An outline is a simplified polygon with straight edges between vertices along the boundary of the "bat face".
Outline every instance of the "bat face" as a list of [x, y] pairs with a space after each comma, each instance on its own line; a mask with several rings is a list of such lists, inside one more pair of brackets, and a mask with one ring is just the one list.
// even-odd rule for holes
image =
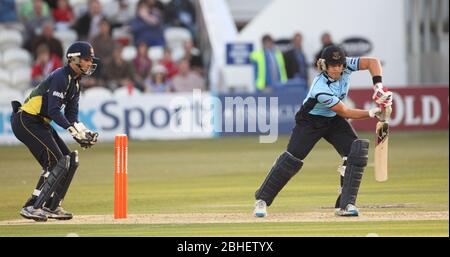
[[375, 181], [382, 182], [387, 180], [388, 176], [387, 177], [388, 171], [388, 147], [389, 125], [387, 122], [378, 122], [376, 126], [376, 140], [374, 164], [374, 169]]

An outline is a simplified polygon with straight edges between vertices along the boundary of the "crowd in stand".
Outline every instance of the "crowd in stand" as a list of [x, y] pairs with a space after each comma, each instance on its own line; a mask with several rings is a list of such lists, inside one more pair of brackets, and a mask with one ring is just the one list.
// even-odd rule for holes
[[[164, 1], [154, 0], [2, 0], [0, 6], [0, 30], [18, 30], [23, 37], [21, 48], [26, 49], [32, 58], [30, 87], [35, 86], [51, 72], [65, 63], [65, 49], [71, 43], [58, 36], [72, 30], [76, 36], [72, 41], [81, 40], [90, 42], [100, 60], [97, 70], [92, 77], [82, 78], [86, 89], [92, 87], [103, 87], [112, 90], [122, 87], [132, 88], [145, 92], [176, 92], [191, 91], [195, 88], [208, 90], [204, 77], [202, 54], [194, 45], [197, 37], [196, 26], [196, 8], [191, 0], [168, 0]], [[175, 47], [168, 40], [164, 33], [171, 28], [183, 28], [190, 35]], [[160, 55], [153, 56], [149, 53], [155, 49], [160, 50]], [[7, 69], [4, 64], [0, 69]], [[9, 49], [0, 49], [4, 52]]]
[[312, 62], [307, 61], [303, 48], [303, 37], [300, 32], [296, 32], [291, 39], [287, 42], [288, 46], [283, 49], [277, 46], [277, 43], [285, 44], [285, 42], [275, 42], [271, 35], [267, 34], [262, 37], [262, 48], [254, 51], [250, 54], [250, 59], [254, 66], [255, 84], [257, 91], [264, 92], [270, 92], [274, 90], [289, 88], [303, 88], [307, 91], [309, 80], [308, 69], [311, 65], [315, 68], [317, 60], [321, 57], [322, 51], [326, 47], [334, 44], [332, 40], [331, 36], [328, 32], [324, 32], [321, 37], [321, 41], [322, 45], [320, 50], [316, 53]]

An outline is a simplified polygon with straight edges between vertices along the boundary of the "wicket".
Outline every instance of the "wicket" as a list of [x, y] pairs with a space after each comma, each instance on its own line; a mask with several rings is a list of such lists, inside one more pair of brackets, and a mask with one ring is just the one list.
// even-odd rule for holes
[[114, 219], [127, 218], [127, 160], [128, 144], [128, 140], [127, 135], [123, 134], [119, 134], [115, 136], [115, 188], [114, 211]]

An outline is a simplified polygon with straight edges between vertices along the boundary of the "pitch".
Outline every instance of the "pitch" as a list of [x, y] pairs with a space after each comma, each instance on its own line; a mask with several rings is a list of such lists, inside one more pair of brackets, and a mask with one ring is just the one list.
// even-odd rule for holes
[[269, 209], [269, 217], [262, 219], [253, 218], [254, 192], [265, 176], [276, 157], [284, 150], [288, 140], [287, 136], [280, 137], [275, 144], [258, 144], [258, 137], [232, 137], [203, 140], [165, 141], [133, 141], [129, 143], [128, 206], [128, 220], [113, 220], [114, 180], [114, 147], [112, 143], [99, 144], [89, 151], [80, 151], [80, 166], [65, 200], [64, 207], [76, 215], [72, 221], [53, 221], [42, 223], [21, 219], [18, 212], [35, 186], [40, 170], [24, 146], [1, 147], [0, 186], [0, 236], [65, 236], [75, 234], [79, 236], [365, 236], [369, 235], [388, 236], [448, 236], [449, 223], [448, 178], [449, 155], [448, 148], [448, 131], [418, 132], [392, 132], [390, 138], [389, 161], [389, 180], [383, 183], [375, 182], [373, 172], [373, 153], [374, 139], [372, 133], [360, 133], [360, 138], [369, 138], [371, 142], [368, 167], [365, 172], [357, 201], [362, 216], [351, 218], [336, 218], [333, 208], [338, 186], [338, 174], [336, 170], [341, 161], [339, 157], [328, 143], [321, 141], [306, 160], [303, 168], [279, 195]]

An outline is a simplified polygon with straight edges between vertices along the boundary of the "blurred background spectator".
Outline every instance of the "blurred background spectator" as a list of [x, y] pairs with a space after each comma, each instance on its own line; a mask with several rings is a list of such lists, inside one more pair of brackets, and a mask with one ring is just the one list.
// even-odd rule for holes
[[47, 20], [42, 26], [41, 34], [36, 36], [25, 42], [24, 48], [30, 51], [35, 58], [38, 56], [36, 51], [37, 47], [43, 44], [47, 45], [50, 50], [51, 54], [55, 54], [62, 61], [64, 57], [64, 50], [61, 41], [54, 36], [54, 26], [52, 20]]
[[123, 59], [122, 52], [124, 47], [120, 44], [115, 44], [114, 49], [112, 53], [112, 58], [107, 61], [102, 69], [101, 75], [102, 83], [105, 87], [111, 90], [121, 87], [134, 87], [135, 85], [134, 81], [135, 75], [133, 64]]
[[154, 93], [161, 92], [170, 92], [170, 89], [167, 77], [167, 71], [166, 69], [163, 65], [159, 64], [155, 64], [151, 70], [151, 73], [149, 73], [144, 82], [145, 86], [145, 92], [150, 92]]
[[205, 74], [204, 73], [202, 56], [200, 50], [194, 46], [194, 44], [192, 40], [186, 40], [183, 45], [184, 49], [184, 59], [190, 60], [189, 61], [189, 62], [191, 69], [197, 72], [201, 75]]
[[286, 72], [288, 80], [291, 82], [297, 83], [301, 85], [307, 86], [308, 80], [308, 63], [307, 59], [303, 50], [302, 44], [303, 40], [302, 34], [297, 32], [293, 36], [290, 49], [283, 53], [285, 60]]
[[152, 62], [149, 57], [148, 54], [148, 45], [144, 42], [140, 42], [138, 45], [136, 57], [132, 60], [135, 72], [136, 83], [139, 84], [138, 88], [143, 88], [144, 81], [150, 73], [152, 68]]
[[163, 29], [161, 14], [156, 7], [148, 5], [146, 0], [140, 0], [137, 5], [136, 10], [136, 14], [134, 18], [130, 21], [130, 27], [134, 41], [136, 46], [140, 42], [146, 42], [150, 46], [164, 46], [165, 44]]
[[33, 87], [37, 85], [53, 71], [58, 68], [63, 66], [60, 58], [55, 54], [50, 52], [50, 50], [47, 44], [40, 44], [36, 49], [36, 58], [34, 64], [32, 68], [32, 85]]
[[164, 50], [163, 56], [159, 63], [165, 67], [167, 72], [167, 77], [168, 79], [172, 79], [178, 72], [178, 66], [176, 62], [174, 62], [172, 57], [171, 50], [169, 47], [165, 47]]
[[130, 10], [130, 5], [129, 0], [116, 0], [118, 5], [117, 10], [113, 15], [111, 15], [110, 19], [113, 25], [113, 27], [119, 27], [126, 26], [133, 17], [132, 16]]
[[45, 22], [52, 21], [52, 20], [47, 3], [40, 0], [31, 0], [25, 3], [22, 7], [20, 12], [21, 14], [21, 19], [24, 24], [25, 28], [25, 33], [24, 35], [25, 41], [29, 40], [35, 36], [35, 35], [40, 33]]
[[72, 8], [69, 3], [69, 0], [57, 0], [56, 3], [56, 7], [53, 7], [52, 12], [53, 19], [58, 30], [59, 29], [65, 29], [71, 26], [74, 21], [75, 17]]
[[100, 29], [100, 21], [106, 16], [102, 12], [102, 6], [99, 0], [89, 0], [87, 4], [89, 10], [76, 20], [75, 23], [72, 27], [78, 34], [78, 40], [90, 41], [99, 33]]
[[321, 56], [323, 49], [324, 49], [329, 46], [334, 44], [332, 40], [331, 34], [327, 32], [324, 32], [321, 36], [321, 40], [322, 46], [320, 50], [316, 53], [315, 58], [313, 65], [315, 67], [316, 67], [316, 63], [317, 61]]
[[23, 21], [27, 21], [31, 19], [35, 16], [51, 17], [50, 10], [50, 9], [47, 3], [42, 0], [28, 0], [21, 5], [20, 10], [20, 14], [21, 18]]
[[174, 92], [190, 92], [194, 89], [206, 90], [205, 80], [195, 71], [191, 70], [190, 63], [188, 59], [182, 59], [179, 63], [179, 72], [174, 76], [172, 80], [171, 87]]
[[251, 53], [250, 58], [253, 63], [255, 72], [255, 83], [257, 90], [262, 91], [272, 91], [274, 87], [279, 87], [283, 83], [287, 82], [287, 78], [283, 54], [279, 49], [277, 49], [271, 36], [267, 34], [262, 37], [262, 44], [263, 48], [259, 50], [256, 50]]
[[110, 23], [107, 18], [102, 18], [99, 25], [100, 27], [99, 33], [91, 40], [91, 43], [95, 51], [96, 56], [99, 58], [102, 65], [103, 67], [111, 58], [111, 57], [114, 47], [115, 42], [112, 37], [111, 32], [111, 27]]
[[196, 38], [197, 31], [196, 26], [196, 15], [195, 8], [191, 0], [171, 0], [168, 4], [165, 11], [166, 23], [170, 26], [180, 27], [184, 27], [188, 29], [191, 33], [193, 38]]

